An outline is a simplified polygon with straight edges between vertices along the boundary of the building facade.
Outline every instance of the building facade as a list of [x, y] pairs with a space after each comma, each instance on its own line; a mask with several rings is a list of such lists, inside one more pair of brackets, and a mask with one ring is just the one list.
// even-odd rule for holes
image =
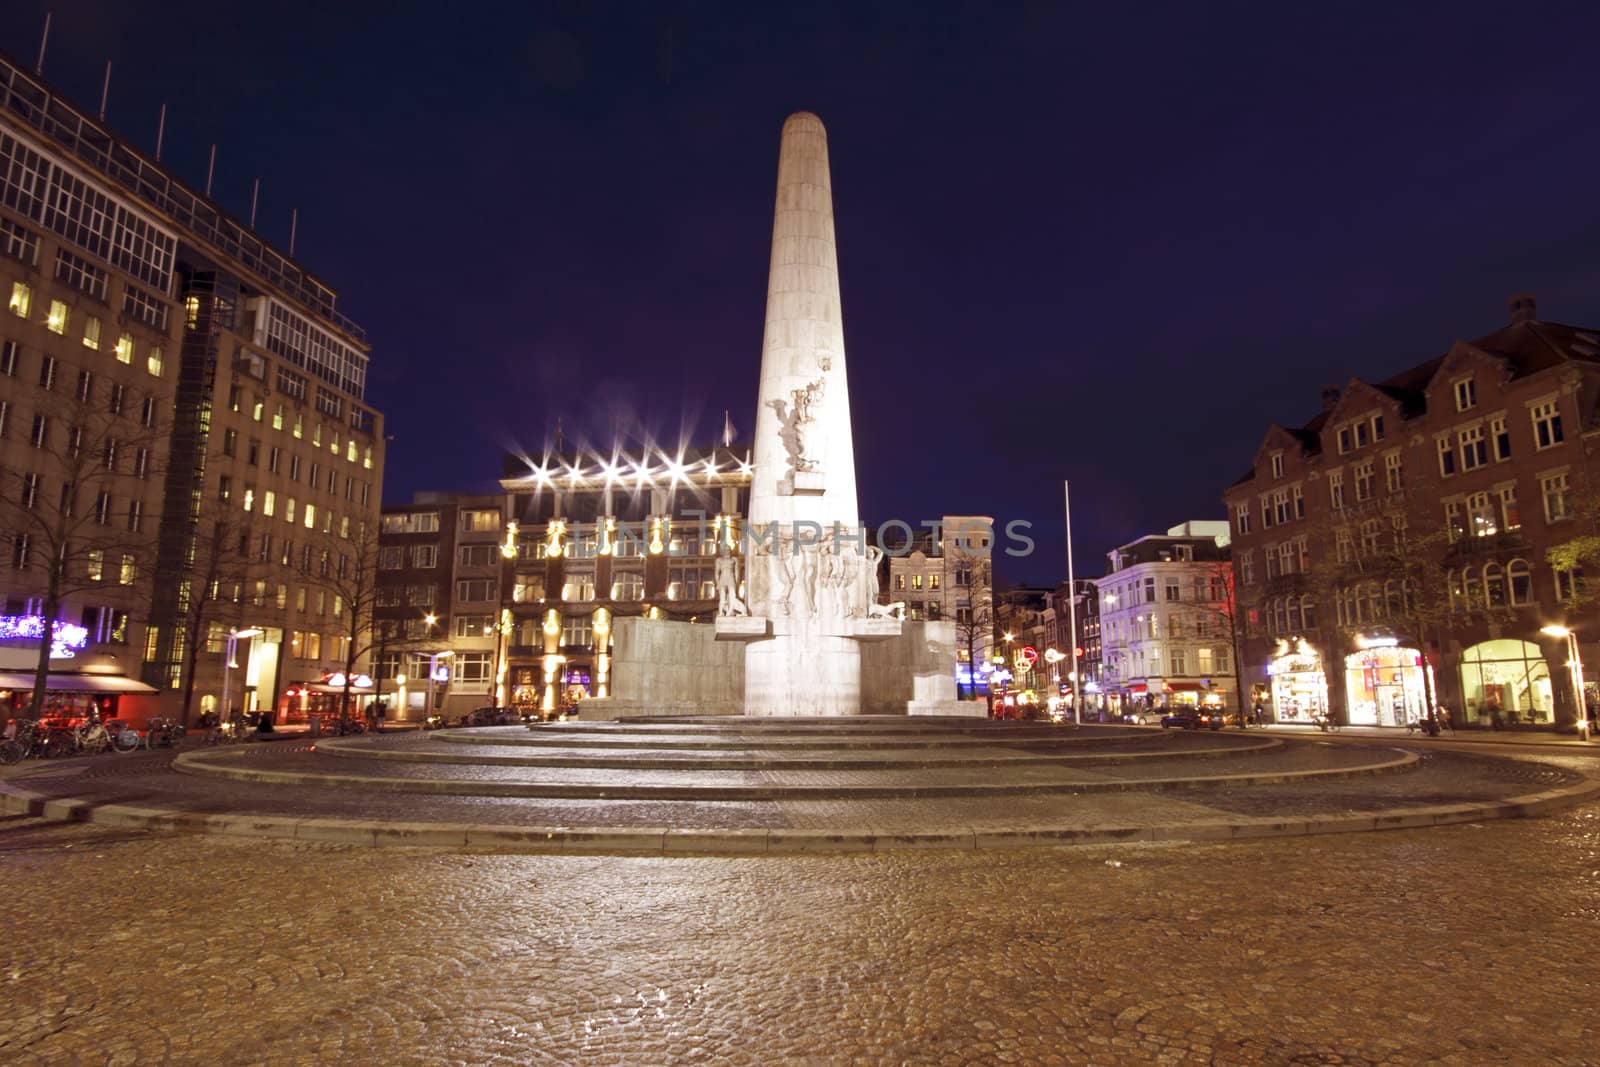
[[435, 713], [455, 722], [478, 707], [499, 705], [506, 645], [500, 619], [502, 591], [508, 579], [508, 562], [502, 551], [506, 500], [502, 494], [429, 493], [417, 493], [409, 504], [385, 506], [382, 516], [378, 565], [378, 593], [374, 609], [374, 678], [391, 715], [400, 720], [419, 720]]
[[8, 478], [6, 601], [26, 613], [43, 610], [57, 588], [55, 619], [87, 629], [89, 653], [110, 656], [159, 692], [161, 712], [216, 711], [228, 690], [234, 708], [292, 710], [282, 695], [298, 682], [318, 687], [350, 664], [350, 649], [363, 642], [340, 589], [363, 558], [361, 538], [375, 534], [383, 461], [381, 418], [363, 399], [369, 347], [360, 329], [337, 310], [334, 291], [142, 152], [10, 59], [0, 55], [0, 284], [9, 304], [0, 321], [0, 462]]
[[901, 541], [890, 535], [897, 531], [885, 531], [879, 602], [886, 604], [902, 603], [906, 619], [955, 622], [957, 691], [960, 698], [978, 697], [987, 691], [987, 676], [994, 647], [995, 625], [993, 582], [994, 519], [978, 515], [944, 515], [936, 528], [927, 524]]
[[1107, 574], [1095, 582], [1099, 603], [1101, 682], [1107, 707], [1113, 712], [1153, 718], [1164, 707], [1201, 704], [1236, 707], [1237, 681], [1235, 677], [1227, 522], [1192, 521], [1169, 530], [1166, 534], [1146, 536], [1109, 552]]
[[499, 540], [511, 550], [494, 610], [501, 622], [506, 668], [499, 703], [550, 716], [572, 711], [584, 699], [611, 695], [611, 621], [620, 616], [644, 616], [713, 625], [718, 606], [715, 567], [721, 553], [737, 554], [748, 510], [752, 468], [747, 448], [722, 446], [665, 453], [653, 449], [613, 450], [602, 455], [569, 450], [539, 457], [508, 455], [504, 479], [505, 521]]
[[1342, 390], [1325, 390], [1323, 411], [1302, 426], [1269, 428], [1249, 472], [1227, 490], [1249, 686], [1280, 722], [1306, 722], [1324, 714], [1343, 722], [1394, 727], [1425, 713], [1430, 700], [1453, 710], [1455, 723], [1571, 725], [1584, 705], [1565, 627], [1592, 650], [1599, 620], [1583, 584], [1588, 538], [1596, 532], [1594, 434], [1600, 385], [1600, 331], [1543, 322], [1531, 297], [1513, 298], [1509, 325], [1378, 382], [1352, 379]]

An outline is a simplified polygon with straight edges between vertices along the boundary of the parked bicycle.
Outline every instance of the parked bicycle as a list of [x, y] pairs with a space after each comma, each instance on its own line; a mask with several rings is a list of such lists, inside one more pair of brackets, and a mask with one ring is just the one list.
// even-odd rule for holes
[[153, 749], [162, 746], [176, 745], [185, 732], [184, 728], [175, 720], [162, 717], [150, 719], [147, 730], [142, 740], [146, 748]]

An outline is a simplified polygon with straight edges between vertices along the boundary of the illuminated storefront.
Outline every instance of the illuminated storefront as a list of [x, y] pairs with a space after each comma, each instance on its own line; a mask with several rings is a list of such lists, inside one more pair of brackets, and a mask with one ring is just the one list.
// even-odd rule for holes
[[1422, 718], [1427, 707], [1423, 657], [1418, 650], [1399, 646], [1393, 638], [1359, 638], [1362, 649], [1346, 657], [1346, 693], [1348, 721], [1353, 724], [1397, 727]]
[[1491, 726], [1497, 711], [1503, 724], [1553, 723], [1553, 701], [1549, 666], [1538, 645], [1517, 639], [1496, 639], [1474, 645], [1463, 652], [1460, 666], [1466, 721]]
[[1286, 723], [1311, 723], [1328, 714], [1327, 686], [1320, 655], [1303, 639], [1296, 639], [1292, 647], [1287, 640], [1279, 640], [1277, 653], [1266, 667], [1271, 680], [1271, 695], [1275, 721]]

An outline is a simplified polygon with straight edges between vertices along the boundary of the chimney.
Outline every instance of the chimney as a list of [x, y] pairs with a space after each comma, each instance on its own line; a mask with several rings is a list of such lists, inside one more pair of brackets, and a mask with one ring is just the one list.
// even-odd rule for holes
[[1532, 293], [1519, 293], [1513, 295], [1509, 301], [1510, 320], [1512, 324], [1528, 321], [1538, 321], [1536, 298]]
[[1324, 385], [1321, 389], [1321, 402], [1323, 411], [1331, 411], [1338, 403], [1341, 397], [1342, 391], [1338, 385]]

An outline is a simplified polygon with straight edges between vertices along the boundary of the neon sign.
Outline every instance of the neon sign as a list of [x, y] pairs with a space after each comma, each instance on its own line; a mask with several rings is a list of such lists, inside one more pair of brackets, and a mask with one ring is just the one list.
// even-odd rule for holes
[[[82, 649], [88, 645], [88, 630], [84, 627], [58, 621], [53, 626], [50, 658], [74, 658], [76, 649]], [[45, 630], [45, 620], [40, 615], [23, 615], [19, 616], [0, 616], [0, 640], [42, 640]]]

